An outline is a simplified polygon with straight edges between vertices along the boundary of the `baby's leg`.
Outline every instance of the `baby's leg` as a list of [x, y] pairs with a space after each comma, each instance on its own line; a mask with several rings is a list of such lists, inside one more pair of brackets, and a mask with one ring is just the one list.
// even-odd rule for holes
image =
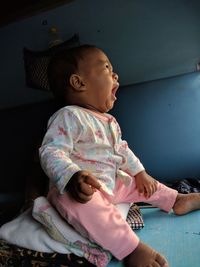
[[158, 186], [157, 190], [150, 198], [146, 199], [145, 200], [144, 196], [138, 195], [136, 187], [135, 190], [133, 194], [133, 202], [146, 202], [151, 204], [167, 212], [169, 212], [172, 208], [176, 215], [183, 215], [192, 211], [200, 209], [200, 193], [180, 194], [175, 190], [166, 186], [163, 184], [158, 182]]
[[165, 211], [168, 212], [172, 209], [176, 201], [176, 200], [178, 193], [177, 191], [168, 187], [163, 184], [158, 182], [157, 185], [157, 190], [151, 197], [147, 198], [145, 198], [145, 196], [140, 194], [136, 187], [135, 181], [134, 177], [129, 185], [130, 186], [125, 186], [121, 181], [117, 181], [117, 185], [115, 191], [114, 190], [115, 198], [115, 203], [126, 202], [130, 202], [128, 203], [135, 202], [144, 202], [148, 203]]
[[143, 199], [143, 201], [154, 205], [155, 206], [160, 208], [168, 212], [172, 209], [176, 215], [183, 215], [188, 213], [192, 211], [200, 209], [200, 193], [180, 194], [175, 190], [166, 186], [162, 183], [158, 183], [158, 188], [156, 192], [148, 199]]
[[105, 249], [109, 251], [118, 259], [124, 261], [126, 267], [139, 267], [154, 266], [163, 267], [168, 266], [165, 258], [145, 244], [141, 243], [135, 233], [131, 229], [114, 205], [98, 191], [94, 193], [93, 197], [89, 202], [82, 204], [72, 200], [67, 193], [60, 195], [58, 194], [57, 190], [52, 190], [48, 196], [49, 201], [53, 204], [62, 216], [83, 236], [98, 244]]
[[122, 217], [120, 213], [115, 206], [111, 203], [98, 191], [94, 193], [92, 199], [86, 203], [83, 204], [71, 199], [67, 193], [60, 195], [56, 189], [52, 189], [48, 196], [49, 201], [56, 207], [62, 217], [78, 231], [81, 235], [98, 244], [105, 249], [111, 252], [117, 259], [121, 260], [132, 252], [137, 246], [139, 242], [139, 238], [137, 236], [132, 230], [126, 221]]
[[173, 208], [174, 213], [177, 215], [183, 215], [192, 211], [200, 209], [200, 193], [192, 193], [188, 194], [178, 194], [175, 202]]

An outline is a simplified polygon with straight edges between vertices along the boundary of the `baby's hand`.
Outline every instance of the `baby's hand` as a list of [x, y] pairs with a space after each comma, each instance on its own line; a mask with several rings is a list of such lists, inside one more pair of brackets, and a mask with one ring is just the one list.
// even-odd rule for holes
[[154, 178], [149, 175], [144, 171], [142, 171], [135, 176], [136, 186], [140, 194], [142, 194], [147, 198], [151, 197], [156, 191], [157, 189], [157, 182]]
[[67, 190], [70, 194], [72, 198], [81, 203], [85, 203], [89, 201], [92, 197], [94, 193], [97, 189], [99, 190], [101, 186], [96, 177], [91, 174], [90, 172], [86, 171], [79, 171], [73, 175], [68, 183], [66, 187], [66, 192]]

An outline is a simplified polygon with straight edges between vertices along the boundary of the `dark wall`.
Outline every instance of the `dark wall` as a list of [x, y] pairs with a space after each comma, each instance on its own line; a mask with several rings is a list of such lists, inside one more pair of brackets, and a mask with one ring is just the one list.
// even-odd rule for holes
[[200, 73], [194, 73], [166, 79], [163, 79], [152, 82], [138, 84], [121, 88], [118, 93], [118, 98], [113, 112], [118, 119], [122, 128], [123, 137], [128, 140], [130, 146], [139, 157], [148, 171], [161, 180], [167, 180], [194, 177], [200, 177]]
[[39, 15], [14, 23], [0, 29], [1, 42], [0, 43], [0, 77], [1, 84], [0, 99], [0, 107], [4, 107], [34, 102], [49, 98], [50, 94], [34, 90], [26, 87], [25, 82], [22, 50], [24, 46], [34, 50], [43, 50], [48, 48], [48, 44], [50, 40], [49, 31], [50, 27], [57, 26], [60, 37], [64, 40], [68, 39], [75, 33], [79, 34], [81, 43], [89, 43], [94, 44], [102, 48], [107, 53], [113, 64], [115, 70], [119, 73], [121, 85], [129, 85], [135, 83], [163, 78], [194, 71], [197, 63], [200, 59], [200, 36], [199, 32], [200, 24], [200, 15], [199, 17], [200, 4], [199, 0], [116, 0], [104, 0], [100, 1], [88, 0], [76, 0], [48, 12], [44, 12]]

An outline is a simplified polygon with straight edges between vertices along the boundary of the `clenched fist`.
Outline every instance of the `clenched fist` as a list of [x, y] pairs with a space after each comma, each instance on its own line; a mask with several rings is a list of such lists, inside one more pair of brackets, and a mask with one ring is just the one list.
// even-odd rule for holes
[[65, 190], [68, 192], [73, 199], [81, 203], [85, 203], [89, 201], [92, 197], [95, 191], [100, 189], [101, 186], [96, 177], [91, 174], [90, 172], [86, 171], [79, 171], [73, 175], [67, 185]]

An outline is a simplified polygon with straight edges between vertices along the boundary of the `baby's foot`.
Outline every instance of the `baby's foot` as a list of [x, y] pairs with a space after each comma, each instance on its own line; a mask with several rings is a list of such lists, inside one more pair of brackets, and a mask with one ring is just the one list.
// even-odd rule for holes
[[188, 194], [178, 194], [176, 201], [174, 205], [173, 210], [176, 215], [183, 215], [192, 211], [200, 209], [200, 193], [192, 193]]
[[147, 267], [151, 266], [160, 267], [169, 267], [169, 266], [166, 259], [161, 255], [153, 249], [147, 245], [141, 242], [139, 242], [139, 244], [135, 250], [124, 259], [124, 263], [125, 267]]

